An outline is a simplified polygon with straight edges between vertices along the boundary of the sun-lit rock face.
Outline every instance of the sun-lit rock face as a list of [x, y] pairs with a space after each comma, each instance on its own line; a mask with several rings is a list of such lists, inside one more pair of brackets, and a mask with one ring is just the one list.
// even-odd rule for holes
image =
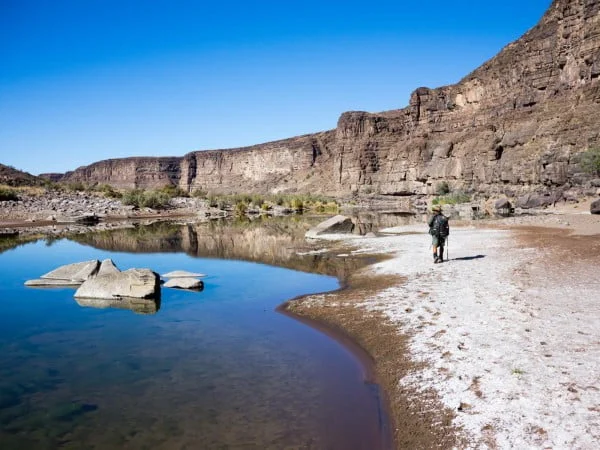
[[433, 89], [422, 87], [413, 92], [406, 108], [382, 113], [348, 112], [342, 114], [334, 130], [238, 149], [192, 152], [181, 158], [131, 158], [99, 162], [67, 174], [64, 180], [108, 183], [123, 187], [152, 187], [172, 183], [191, 191], [198, 189], [213, 192], [302, 192], [344, 195], [353, 192], [376, 192], [392, 195], [434, 194], [438, 181], [447, 180], [452, 188], [470, 189], [491, 194], [504, 193], [516, 195], [534, 191], [549, 191], [558, 186], [583, 186], [588, 177], [578, 168], [577, 155], [599, 142], [600, 108], [600, 0], [555, 0], [539, 23], [517, 41], [508, 45], [496, 56], [454, 85]]

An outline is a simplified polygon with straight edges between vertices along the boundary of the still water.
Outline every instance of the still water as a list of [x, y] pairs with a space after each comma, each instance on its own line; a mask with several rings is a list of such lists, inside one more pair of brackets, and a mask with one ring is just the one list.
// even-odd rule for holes
[[[339, 344], [307, 326], [274, 311], [277, 305], [298, 295], [338, 289], [337, 278], [245, 261], [200, 257], [179, 252], [129, 253], [115, 248], [108, 250], [67, 240], [49, 242], [37, 241], [0, 253], [0, 449], [227, 449], [375, 449], [383, 447], [384, 424], [377, 387], [365, 382], [363, 370], [357, 359]], [[150, 268], [159, 273], [180, 269], [207, 274], [203, 292], [189, 292], [163, 288], [161, 300], [123, 308], [100, 308], [75, 302], [73, 288], [37, 289], [23, 287], [24, 280], [36, 278], [62, 264], [110, 257], [122, 271], [132, 267]]]

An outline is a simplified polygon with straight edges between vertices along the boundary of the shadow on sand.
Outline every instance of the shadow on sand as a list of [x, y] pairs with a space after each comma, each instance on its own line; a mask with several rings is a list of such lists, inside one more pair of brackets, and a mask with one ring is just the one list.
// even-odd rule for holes
[[461, 257], [457, 258], [453, 258], [450, 260], [457, 261], [468, 261], [476, 259], [484, 258], [486, 256], [484, 255], [477, 255], [475, 256]]

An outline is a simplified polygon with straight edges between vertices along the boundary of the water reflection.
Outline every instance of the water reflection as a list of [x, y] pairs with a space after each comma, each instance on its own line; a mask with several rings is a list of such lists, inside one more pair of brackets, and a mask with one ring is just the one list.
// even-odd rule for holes
[[186, 224], [158, 223], [148, 226], [72, 236], [74, 241], [100, 249], [138, 253], [148, 253], [183, 252], [191, 256], [242, 260], [278, 266], [296, 270], [334, 276], [343, 281], [354, 271], [370, 261], [358, 258], [339, 258], [334, 254], [327, 253], [309, 254], [314, 247], [307, 243], [303, 235], [309, 228], [325, 218], [317, 217], [255, 219], [251, 221], [214, 221], [207, 223]]
[[75, 300], [79, 306], [84, 307], [96, 308], [100, 309], [113, 308], [130, 310], [138, 314], [156, 314], [160, 308], [160, 298], [147, 299], [135, 298], [105, 299], [79, 298], [75, 298]]

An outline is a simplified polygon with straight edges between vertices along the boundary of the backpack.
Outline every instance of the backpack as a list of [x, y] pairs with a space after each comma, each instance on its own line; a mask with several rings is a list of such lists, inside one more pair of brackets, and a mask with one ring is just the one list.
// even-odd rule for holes
[[441, 214], [437, 214], [434, 218], [430, 232], [432, 236], [435, 236], [445, 238], [449, 235], [449, 225], [448, 218]]

